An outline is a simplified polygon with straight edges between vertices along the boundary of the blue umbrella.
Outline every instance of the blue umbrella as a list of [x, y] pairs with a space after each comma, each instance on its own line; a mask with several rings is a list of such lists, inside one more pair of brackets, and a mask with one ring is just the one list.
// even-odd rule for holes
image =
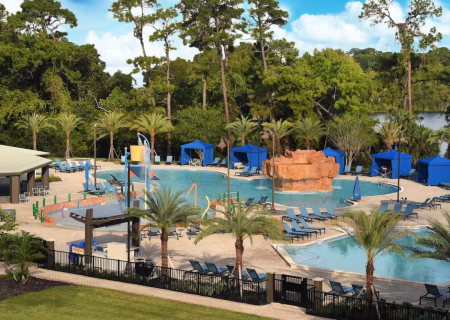
[[353, 193], [353, 200], [357, 201], [361, 200], [361, 195], [359, 181], [358, 175], [355, 180], [355, 183]]

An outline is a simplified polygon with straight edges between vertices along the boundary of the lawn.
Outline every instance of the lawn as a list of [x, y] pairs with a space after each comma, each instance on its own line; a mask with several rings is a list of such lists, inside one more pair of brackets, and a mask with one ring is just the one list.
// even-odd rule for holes
[[186, 319], [195, 318], [195, 320], [208, 319], [242, 319], [246, 320], [269, 319], [256, 316], [207, 307], [138, 295], [111, 290], [79, 286], [68, 286], [66, 287], [59, 287], [11, 298], [0, 302], [0, 314], [2, 319], [26, 320], [31, 319], [48, 320], [81, 319], [156, 319]]

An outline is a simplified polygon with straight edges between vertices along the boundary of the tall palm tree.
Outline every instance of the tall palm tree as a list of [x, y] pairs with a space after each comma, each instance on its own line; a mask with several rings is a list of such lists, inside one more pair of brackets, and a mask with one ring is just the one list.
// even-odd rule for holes
[[305, 141], [307, 150], [311, 150], [312, 143], [318, 143], [321, 137], [325, 135], [325, 130], [323, 125], [320, 120], [314, 121], [310, 118], [304, 118], [298, 122], [292, 130], [294, 137], [299, 140]]
[[155, 136], [160, 133], [165, 133], [169, 131], [172, 131], [174, 127], [171, 123], [168, 123], [168, 118], [158, 113], [150, 113], [138, 118], [132, 126], [131, 129], [135, 129], [145, 133], [149, 134], [151, 138], [150, 140], [151, 148], [151, 162], [154, 163], [154, 150]]
[[432, 143], [433, 142], [438, 140], [449, 143], [448, 144], [446, 157], [447, 155], [447, 158], [450, 158], [450, 127], [445, 127], [438, 130], [436, 130], [431, 138]]
[[168, 268], [168, 235], [171, 227], [181, 223], [186, 224], [194, 214], [195, 209], [193, 205], [188, 204], [186, 199], [182, 195], [186, 190], [181, 190], [173, 194], [170, 187], [167, 189], [159, 189], [153, 192], [145, 191], [147, 197], [145, 201], [148, 206], [148, 210], [144, 210], [136, 208], [130, 208], [130, 215], [143, 218], [149, 222], [143, 226], [143, 228], [152, 227], [159, 227], [161, 234], [160, 238], [161, 242], [161, 259], [163, 268]]
[[235, 210], [230, 212], [226, 211], [216, 210], [216, 212], [222, 213], [225, 218], [217, 218], [204, 221], [204, 229], [196, 236], [195, 244], [214, 233], [221, 232], [229, 233], [235, 239], [236, 261], [235, 265], [238, 270], [239, 277], [241, 276], [243, 264], [244, 241], [247, 237], [252, 244], [254, 236], [259, 234], [268, 235], [273, 240], [284, 240], [284, 237], [279, 227], [279, 221], [273, 219], [269, 211], [265, 209], [259, 210], [255, 209], [253, 206], [247, 207], [243, 204], [235, 205]]
[[56, 119], [57, 121], [60, 125], [63, 131], [66, 132], [66, 148], [65, 157], [66, 159], [70, 158], [70, 133], [75, 130], [78, 125], [82, 122], [82, 118], [77, 118], [74, 114], [68, 113], [60, 113]]
[[374, 260], [379, 256], [391, 252], [395, 252], [405, 256], [402, 247], [395, 241], [411, 233], [409, 230], [397, 231], [395, 228], [398, 222], [401, 220], [400, 213], [392, 214], [392, 212], [379, 212], [376, 210], [369, 215], [362, 211], [357, 212], [347, 211], [343, 214], [343, 217], [332, 223], [346, 230], [350, 238], [354, 240], [357, 245], [365, 252], [367, 260], [366, 267], [366, 287], [368, 299], [372, 299], [374, 280], [373, 282], [374, 266]]
[[415, 244], [423, 248], [416, 248], [408, 247], [409, 250], [413, 252], [412, 257], [415, 258], [428, 258], [445, 261], [450, 263], [450, 216], [448, 212], [442, 212], [443, 215], [446, 221], [447, 227], [441, 222], [434, 218], [428, 219], [428, 222], [432, 228], [434, 232], [429, 235], [425, 237], [420, 237], [416, 236], [414, 240]]
[[[110, 139], [110, 159], [114, 161], [114, 144], [113, 146], [114, 138], [114, 134], [118, 132], [120, 129], [125, 128], [130, 126], [128, 119], [124, 114], [120, 112], [116, 112], [112, 111], [113, 112], [105, 112], [104, 116], [98, 120], [103, 120], [105, 124], [105, 128], [100, 128], [108, 133], [109, 133]], [[107, 135], [104, 134], [99, 137], [99, 139]]]
[[[278, 153], [279, 154], [281, 154], [281, 139], [282, 139], [287, 136], [291, 133], [291, 129], [293, 126], [293, 124], [286, 120], [279, 120], [277, 121], [273, 120], [272, 122], [268, 123], [263, 123], [262, 125], [264, 129], [264, 130], [273, 132], [277, 143]], [[275, 150], [273, 150], [274, 155], [275, 154]]]
[[393, 122], [385, 121], [377, 127], [377, 130], [380, 137], [386, 146], [387, 151], [391, 150], [393, 145], [398, 141], [399, 137], [400, 130], [400, 126], [397, 123]]
[[258, 125], [242, 115], [240, 119], [238, 117], [235, 122], [231, 123], [224, 128], [229, 129], [237, 136], [240, 137], [242, 146], [243, 145], [245, 145], [245, 140], [247, 135], [254, 131], [257, 126]]
[[15, 126], [19, 128], [20, 129], [26, 129], [30, 128], [33, 134], [33, 149], [37, 151], [37, 145], [36, 147], [37, 139], [37, 134], [41, 131], [45, 129], [57, 129], [50, 122], [49, 124], [49, 120], [45, 115], [41, 115], [34, 113], [29, 117], [29, 123], [28, 120], [28, 115], [23, 115], [21, 119], [16, 122]]

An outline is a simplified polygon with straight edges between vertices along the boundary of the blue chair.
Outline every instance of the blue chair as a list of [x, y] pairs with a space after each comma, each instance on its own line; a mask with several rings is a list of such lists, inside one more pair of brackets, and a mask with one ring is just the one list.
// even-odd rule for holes
[[351, 173], [357, 175], [361, 173], [362, 173], [362, 166], [357, 166], [354, 172]]
[[205, 264], [209, 271], [214, 274], [219, 275], [227, 275], [228, 271], [228, 269], [226, 268], [217, 268], [214, 263], [211, 263], [205, 262]]
[[408, 174], [404, 175], [400, 175], [400, 178], [410, 179], [414, 179], [415, 177], [415, 175], [416, 169], [411, 169]]
[[76, 164], [76, 162], [71, 162], [72, 167], [75, 168], [76, 168], [80, 171], [86, 170], [85, 169], [85, 168]]
[[265, 273], [262, 273], [258, 274], [255, 269], [253, 269], [247, 268], [247, 271], [250, 277], [253, 281], [260, 282], [265, 281], [267, 276]]
[[333, 217], [338, 218], [339, 218], [343, 216], [342, 214], [335, 213], [334, 209], [332, 205], [327, 205], [325, 206], [326, 212], [327, 214]]
[[243, 175], [247, 176], [251, 176], [256, 175], [256, 173], [257, 167], [252, 167], [248, 172]]
[[198, 261], [194, 260], [189, 260], [190, 263], [193, 268], [192, 272], [193, 271], [197, 271], [201, 273], [207, 273], [209, 271], [207, 266], [201, 266], [201, 265]]
[[226, 167], [227, 165], [227, 158], [224, 158], [222, 162], [217, 165], [220, 167]]
[[315, 220], [319, 220], [322, 219], [316, 216], [309, 215], [309, 213], [308, 213], [306, 208], [304, 207], [300, 207], [301, 217], [305, 219], [309, 219], [312, 223], [314, 219]]
[[[359, 285], [356, 285], [352, 284], [352, 286], [354, 293], [353, 297], [362, 299], [366, 299], [367, 297], [367, 293], [363, 286]], [[377, 296], [379, 296], [379, 291], [376, 291]]]
[[387, 211], [389, 204], [390, 203], [383, 202], [378, 210], [378, 212], [383, 212]]
[[342, 173], [343, 174], [350, 174], [351, 172], [351, 166], [349, 165], [345, 165], [344, 169]]
[[[310, 237], [312, 232], [300, 231], [293, 231], [290, 226], [286, 223], [284, 223], [283, 226], [286, 232], [286, 233], [291, 234], [305, 236]], [[317, 237], [317, 232], [316, 235]]]
[[218, 165], [218, 164], [220, 160], [220, 158], [218, 157], [214, 159], [213, 163], [206, 165], [209, 166], [213, 166]]
[[[83, 167], [85, 170], [86, 168], [85, 164], [81, 161], [78, 161], [79, 166]], [[89, 170], [89, 167], [88, 168]]]
[[408, 204], [406, 207], [406, 208], [403, 214], [400, 215], [405, 218], [403, 219], [406, 220], [406, 218], [412, 215], [416, 215], [418, 219], [418, 214], [417, 212], [413, 212], [414, 208], [414, 205], [412, 204]]
[[155, 166], [157, 163], [159, 165], [161, 161], [160, 156], [155, 156], [154, 162]]
[[117, 191], [118, 189], [110, 184], [108, 181], [104, 181], [106, 182], [103, 182], [104, 186], [105, 186], [106, 190], [111, 191]]
[[321, 235], [321, 230], [316, 230], [303, 228], [298, 225], [297, 221], [294, 220], [290, 222], [292, 226], [293, 227], [295, 232], [301, 232], [312, 233], [310, 234], [315, 233], [317, 237], [317, 233], [320, 233]]
[[241, 175], [239, 176], [246, 174], [248, 172], [249, 168], [246, 164], [241, 172], [236, 172], [235, 175]]
[[[298, 218], [298, 221], [302, 224], [303, 228], [304, 228], [312, 230], [317, 230], [321, 232], [323, 230], [324, 234], [325, 232], [325, 227], [312, 227], [308, 225], [306, 221], [302, 218]], [[292, 223], [296, 221], [291, 221], [292, 226], [293, 225]]]
[[76, 172], [77, 170], [77, 168], [74, 168], [72, 167], [67, 163], [62, 164], [64, 165], [66, 170], [70, 172]]
[[392, 210], [394, 213], [401, 212], [403, 205], [404, 204], [395, 204], [393, 210]]
[[103, 193], [104, 192], [106, 192], [106, 190], [104, 186], [101, 182], [98, 182], [97, 185], [97, 190], [99, 190]]
[[173, 161], [173, 157], [171, 156], [167, 156], [165, 164], [167, 165], [171, 165]]
[[96, 166], [92, 165], [93, 164], [89, 161], [91, 160], [86, 160], [87, 165], [88, 164], [90, 168], [92, 168], [96, 167], [101, 169], [101, 166], [97, 165]]
[[56, 163], [55, 169], [55, 173], [58, 169], [61, 172], [68, 172], [70, 173], [74, 171], [71, 167], [70, 167], [69, 171], [66, 167], [59, 159], [55, 159]]
[[260, 201], [254, 202], [252, 203], [258, 205], [264, 205], [262, 206], [266, 205], [266, 202], [268, 198], [268, 196], [263, 196], [258, 200]]
[[345, 294], [350, 293], [350, 292], [354, 293], [354, 291], [352, 287], [350, 286], [342, 286], [340, 282], [330, 281], [330, 283], [332, 290], [331, 289], [330, 293], [340, 294], [338, 295]]
[[420, 295], [420, 300], [419, 304], [421, 304], [422, 299], [427, 300], [434, 300], [435, 304], [435, 308], [437, 306], [436, 304], [436, 300], [442, 296], [450, 293], [450, 291], [449, 290], [441, 289], [437, 289], [439, 288], [435, 285], [429, 284], [425, 284], [425, 285], [427, 292], [425, 295], [421, 296]]
[[321, 211], [319, 207], [317, 206], [313, 206], [311, 207], [315, 216], [321, 219], [322, 219], [326, 220], [324, 219], [332, 218], [332, 216], [327, 216], [321, 213]]
[[96, 189], [94, 185], [90, 183], [89, 182], [88, 187], [90, 192], [92, 193], [96, 193], [100, 191], [100, 193], [104, 193], [106, 191], [104, 190]]
[[[226, 265], [227, 268], [229, 273], [236, 278], [238, 277], [238, 272], [237, 267], [236, 269], [234, 265]], [[242, 270], [242, 279], [247, 280], [249, 276], [247, 272], [244, 270]]]

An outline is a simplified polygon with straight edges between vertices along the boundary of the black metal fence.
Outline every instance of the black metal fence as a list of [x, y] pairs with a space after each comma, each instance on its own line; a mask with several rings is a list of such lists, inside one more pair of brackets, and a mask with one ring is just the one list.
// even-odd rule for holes
[[286, 304], [295, 305], [301, 307], [306, 307], [307, 301], [307, 292], [308, 288], [313, 289], [314, 287], [307, 284], [307, 278], [282, 274], [281, 274], [279, 278], [275, 277], [274, 280], [274, 302], [278, 302]]
[[317, 291], [313, 289], [308, 289], [307, 293], [308, 297], [307, 301], [306, 312], [308, 314], [334, 319], [357, 320], [408, 320], [412, 319], [417, 320], [450, 320], [448, 311], [444, 310], [437, 310], [398, 304], [383, 302], [375, 302], [363, 299], [337, 295], [335, 294]]
[[104, 258], [51, 250], [47, 254], [47, 258], [39, 262], [39, 266], [52, 270], [109, 280], [117, 281], [170, 290], [244, 303], [259, 305], [266, 303], [267, 285], [267, 281], [237, 280], [235, 277], [223, 276], [207, 273], [160, 267], [144, 261], [127, 263], [127, 261]]

